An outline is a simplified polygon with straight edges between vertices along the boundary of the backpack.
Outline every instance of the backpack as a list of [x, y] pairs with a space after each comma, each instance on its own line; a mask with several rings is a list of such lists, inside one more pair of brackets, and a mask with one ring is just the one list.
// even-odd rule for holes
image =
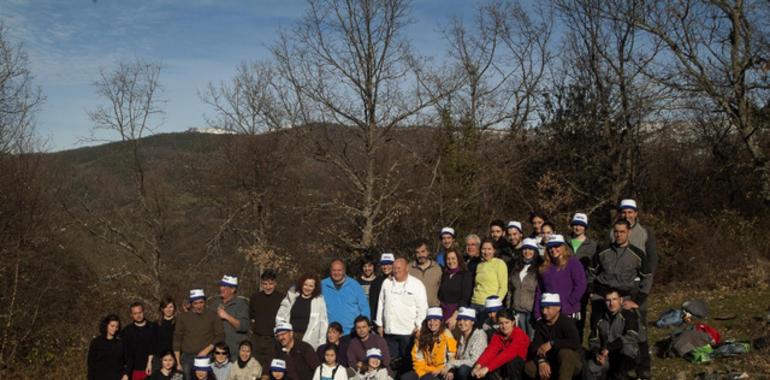
[[710, 326], [704, 323], [697, 323], [696, 325], [695, 323], [695, 328], [700, 331], [707, 333], [713, 340], [714, 341], [710, 343], [713, 345], [719, 344], [721, 341], [721, 335], [717, 330]]
[[655, 322], [655, 326], [659, 328], [672, 327], [680, 326], [683, 322], [682, 317], [683, 317], [683, 313], [681, 309], [669, 309], [660, 314], [659, 319]]

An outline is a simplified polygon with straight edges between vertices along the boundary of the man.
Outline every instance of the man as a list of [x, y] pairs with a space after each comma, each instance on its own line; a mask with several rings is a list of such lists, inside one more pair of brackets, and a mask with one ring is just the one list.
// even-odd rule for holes
[[[575, 213], [570, 223], [571, 237], [568, 247], [572, 250], [574, 256], [578, 258], [583, 266], [587, 279], [589, 275], [588, 271], [597, 250], [597, 244], [591, 240], [586, 235], [586, 231], [588, 227], [588, 216], [583, 213]], [[581, 342], [583, 341], [585, 323], [589, 293], [588, 289], [581, 299], [581, 305], [580, 314], [582, 318], [577, 321]]]
[[384, 281], [391, 276], [393, 268], [393, 263], [396, 257], [391, 253], [383, 253], [381, 256], [379, 261], [381, 274], [376, 277], [371, 286], [368, 300], [372, 317], [377, 316], [377, 307], [379, 299], [379, 295]]
[[445, 267], [445, 255], [447, 251], [451, 249], [455, 249], [456, 237], [456, 233], [453, 227], [445, 227], [440, 230], [439, 237], [440, 243], [440, 247], [437, 252], [436, 257], [436, 261], [442, 268]]
[[409, 274], [407, 261], [403, 258], [397, 258], [393, 266], [393, 276], [384, 281], [378, 303], [378, 308], [375, 323], [378, 327], [378, 333], [386, 339], [392, 361], [406, 355], [411, 335], [418, 331], [422, 322], [425, 318], [428, 307], [427, 295], [425, 287], [419, 279]]
[[375, 268], [375, 264], [373, 260], [369, 257], [365, 257], [361, 267], [361, 273], [356, 279], [361, 286], [368, 300], [370, 296], [370, 290], [372, 283], [376, 280]]
[[522, 224], [517, 221], [509, 221], [506, 226], [504, 238], [506, 242], [500, 251], [501, 257], [508, 265], [509, 271], [513, 265], [515, 260], [520, 257], [523, 234]]
[[254, 357], [261, 363], [267, 363], [271, 351], [274, 343], [273, 329], [275, 322], [275, 318], [281, 303], [283, 296], [275, 292], [277, 284], [277, 275], [275, 271], [268, 269], [263, 272], [260, 278], [260, 286], [261, 290], [251, 295], [249, 306], [249, 313], [252, 324], [252, 341], [254, 349]]
[[569, 380], [582, 372], [582, 362], [580, 354], [581, 343], [575, 322], [572, 318], [561, 313], [560, 295], [556, 293], [544, 293], [540, 302], [542, 318], [534, 322], [535, 335], [529, 350], [529, 360], [525, 366], [525, 374], [532, 379], [538, 378], [543, 379], [557, 378], [561, 380]]
[[480, 250], [481, 238], [475, 234], [471, 234], [466, 237], [465, 242], [466, 242], [465, 249], [465, 255], [464, 259], [469, 270], [473, 275], [475, 277], [477, 267], [482, 261]]
[[370, 316], [370, 310], [368, 301], [361, 286], [354, 279], [347, 276], [344, 262], [340, 259], [336, 259], [331, 262], [330, 269], [330, 276], [324, 279], [321, 284], [323, 297], [326, 304], [329, 323], [336, 321], [342, 325], [344, 331], [351, 331], [353, 327], [355, 318], [359, 315]]
[[[314, 370], [320, 363], [313, 348], [307, 343], [303, 341], [295, 339], [291, 323], [280, 322], [275, 325], [274, 331], [276, 342], [271, 360], [276, 359], [285, 361], [286, 367], [286, 380], [303, 380], [312, 379]], [[269, 371], [265, 371], [262, 376], [262, 380], [270, 380]]]
[[433, 307], [441, 306], [438, 297], [438, 292], [440, 287], [442, 275], [442, 269], [436, 262], [431, 259], [427, 241], [425, 240], [420, 240], [414, 245], [415, 259], [409, 266], [409, 275], [419, 279], [423, 284], [427, 293], [428, 301], [428, 306]]
[[237, 276], [231, 275], [224, 275], [219, 283], [219, 287], [220, 295], [212, 298], [211, 303], [211, 307], [216, 311], [218, 316], [222, 321], [225, 340], [230, 350], [231, 356], [234, 361], [238, 354], [240, 342], [247, 339], [250, 325], [249, 310], [249, 306], [244, 298], [237, 296], [238, 280]]
[[629, 370], [635, 367], [639, 349], [638, 340], [639, 323], [635, 312], [622, 308], [623, 299], [618, 291], [610, 288], [605, 295], [606, 311], [599, 320], [595, 328], [591, 330], [589, 341], [589, 348], [590, 352], [586, 374], [586, 379], [625, 379]]
[[140, 302], [135, 302], [131, 304], [129, 309], [132, 322], [123, 329], [122, 335], [126, 360], [126, 370], [132, 380], [143, 380], [155, 370], [152, 366], [153, 352], [157, 343], [157, 324], [148, 322], [144, 316], [144, 305]]
[[616, 289], [628, 297], [623, 302], [623, 308], [629, 310], [635, 310], [639, 317], [639, 364], [637, 376], [643, 379], [651, 378], [650, 368], [649, 345], [644, 324], [646, 313], [646, 301], [651, 289], [653, 280], [651, 264], [648, 255], [641, 249], [630, 243], [631, 223], [624, 219], [620, 219], [613, 224], [613, 237], [614, 243], [607, 249], [596, 255], [589, 273], [594, 285], [594, 291], [592, 297], [592, 307], [591, 328], [594, 329], [599, 319], [606, 311], [607, 307], [603, 296], [611, 289]]
[[224, 340], [223, 324], [216, 312], [206, 308], [205, 295], [203, 289], [192, 289], [189, 294], [190, 310], [186, 311], [179, 315], [176, 325], [173, 340], [173, 346], [179, 371], [184, 371], [185, 378], [191, 379], [194, 360], [196, 356], [209, 356], [217, 342]]
[[371, 323], [367, 317], [359, 316], [355, 321], [355, 334], [349, 342], [346, 352], [339, 355], [347, 355], [347, 364], [357, 372], [367, 363], [367, 350], [374, 348], [381, 350], [382, 354], [382, 366], [386, 368], [390, 367], [390, 356], [387, 343], [382, 337], [371, 332]]

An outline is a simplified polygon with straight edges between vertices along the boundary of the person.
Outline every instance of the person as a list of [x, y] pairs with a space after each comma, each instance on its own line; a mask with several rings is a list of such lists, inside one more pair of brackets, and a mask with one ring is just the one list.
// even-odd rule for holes
[[438, 298], [438, 293], [441, 282], [442, 272], [442, 268], [434, 261], [430, 257], [428, 242], [422, 239], [417, 241], [414, 245], [415, 260], [409, 266], [409, 275], [413, 276], [421, 281], [425, 287], [428, 300], [429, 307], [436, 307], [440, 305]]
[[377, 314], [377, 308], [379, 297], [383, 282], [392, 275], [393, 265], [395, 258], [394, 254], [390, 253], [383, 253], [380, 258], [379, 264], [381, 273], [372, 283], [370, 290], [370, 294], [368, 299], [372, 318], [374, 318]]
[[334, 259], [330, 265], [330, 276], [323, 280], [321, 290], [327, 309], [327, 321], [331, 322], [336, 321], [342, 325], [344, 331], [352, 331], [354, 320], [359, 315], [370, 316], [370, 310], [368, 301], [361, 286], [352, 278], [346, 275], [346, 267], [344, 262], [340, 259]]
[[472, 294], [473, 284], [473, 278], [471, 273], [467, 271], [464, 261], [460, 257], [456, 250], [450, 248], [445, 255], [446, 265], [443, 272], [439, 289], [438, 296], [442, 310], [444, 314], [444, 320], [447, 324], [449, 330], [454, 330], [457, 316], [457, 309], [462, 306], [469, 306]]
[[631, 227], [630, 222], [625, 219], [619, 219], [614, 223], [613, 228], [614, 241], [609, 248], [598, 253], [589, 271], [593, 283], [594, 291], [591, 296], [592, 312], [590, 328], [594, 329], [599, 319], [607, 311], [604, 296], [610, 289], [616, 289], [624, 295], [623, 305], [624, 309], [637, 311], [639, 319], [639, 354], [637, 372], [638, 378], [647, 379], [651, 377], [649, 369], [649, 344], [647, 339], [644, 316], [646, 311], [641, 309], [645, 305], [652, 286], [652, 270], [649, 256], [641, 249], [630, 243], [629, 238]]
[[423, 322], [412, 349], [412, 356], [413, 370], [403, 375], [400, 379], [407, 380], [427, 380], [438, 379], [449, 358], [454, 357], [457, 350], [457, 343], [455, 339], [443, 321], [443, 314], [441, 308], [437, 307], [432, 307], [427, 310], [426, 318]]
[[198, 356], [194, 358], [192, 369], [196, 380], [217, 380], [216, 374], [215, 376], [211, 367], [210, 358], [207, 356]]
[[510, 274], [509, 285], [509, 298], [508, 303], [515, 314], [517, 326], [523, 330], [530, 339], [534, 338], [534, 328], [532, 327], [533, 315], [533, 311], [538, 283], [539, 268], [542, 262], [542, 258], [538, 254], [538, 244], [536, 239], [532, 238], [525, 238], [522, 242], [520, 257], [515, 261]]
[[487, 347], [487, 336], [483, 330], [474, 327], [476, 320], [476, 310], [469, 307], [462, 307], [458, 309], [457, 324], [459, 333], [457, 349], [455, 358], [450, 358], [446, 366], [442, 369], [441, 374], [445, 380], [469, 380], [473, 366]]
[[237, 358], [231, 368], [228, 380], [250, 380], [259, 379], [262, 375], [262, 365], [252, 356], [252, 343], [248, 340], [243, 340], [239, 345]]
[[374, 260], [367, 256], [364, 259], [361, 266], [361, 273], [356, 279], [361, 286], [368, 301], [370, 296], [370, 289], [372, 284], [376, 278], [375, 269], [375, 265]]
[[224, 275], [219, 283], [219, 295], [212, 298], [210, 307], [215, 310], [218, 316], [222, 321], [225, 341], [228, 345], [233, 356], [237, 353], [239, 343], [248, 338], [248, 332], [250, 327], [249, 306], [245, 298], [238, 296], [237, 292], [238, 286], [238, 277], [233, 275]]
[[210, 309], [206, 308], [205, 295], [203, 289], [192, 289], [189, 296], [190, 310], [179, 315], [174, 335], [173, 344], [178, 370], [183, 371], [186, 379], [192, 378], [195, 356], [208, 356], [213, 349], [215, 343], [225, 339], [222, 321], [215, 312]]
[[382, 360], [384, 352], [378, 348], [371, 348], [366, 351], [366, 363], [359, 368], [352, 380], [392, 380], [389, 374], [387, 367], [384, 365]]
[[544, 256], [547, 250], [547, 243], [550, 239], [551, 235], [553, 235], [555, 231], [554, 225], [549, 221], [545, 221], [541, 227], [541, 237], [538, 242], [539, 248], [539, 252], [540, 256]]
[[436, 256], [436, 261], [443, 269], [446, 265], [445, 258], [446, 252], [450, 250], [456, 250], [456, 232], [454, 228], [450, 227], [444, 227], [440, 230], [439, 237], [439, 241], [440, 245], [437, 251]]
[[[268, 380], [281, 380], [285, 379], [286, 373], [286, 361], [279, 359], [272, 359], [270, 364]], [[263, 379], [267, 377], [263, 377]]]
[[[586, 236], [586, 232], [588, 225], [588, 216], [583, 213], [575, 213], [570, 223], [571, 235], [569, 247], [572, 251], [574, 256], [580, 261], [583, 267], [587, 279], [589, 277], [588, 270], [597, 251], [597, 244]], [[581, 318], [576, 321], [582, 343], [584, 335], [587, 306], [589, 295], [588, 287], [581, 298], [580, 303], [580, 312]]]
[[123, 341], [119, 338], [120, 326], [120, 320], [117, 315], [111, 314], [104, 317], [99, 324], [99, 335], [93, 338], [90, 343], [87, 355], [87, 380], [129, 380], [129, 374], [126, 367]]
[[157, 343], [157, 324], [148, 322], [145, 318], [144, 313], [144, 304], [140, 302], [135, 302], [130, 305], [129, 309], [132, 322], [123, 328], [121, 335], [123, 342], [126, 355], [126, 368], [129, 374], [130, 380], [143, 380], [152, 373], [152, 369], [153, 355], [156, 349]]
[[499, 328], [497, 313], [505, 308], [501, 299], [498, 296], [494, 295], [488, 297], [485, 301], [485, 305], [483, 311], [487, 317], [481, 321], [480, 327], [487, 335], [490, 339], [495, 331], [496, 332]]
[[[644, 253], [648, 266], [649, 274], [646, 280], [649, 284], [648, 294], [652, 287], [653, 279], [659, 260], [655, 235], [651, 229], [642, 225], [639, 220], [639, 210], [637, 203], [634, 199], [623, 199], [619, 204], [618, 209], [619, 217], [629, 222], [628, 241], [630, 245], [636, 247]], [[647, 332], [647, 313], [648, 307], [646, 297], [637, 301], [637, 311], [639, 319], [640, 329], [640, 353], [637, 370], [640, 378], [647, 379], [651, 377], [651, 359], [649, 354], [649, 350], [643, 347], [648, 347]], [[614, 231], [612, 231], [610, 235], [612, 242], [616, 242]]]
[[534, 310], [536, 320], [541, 318], [541, 308], [539, 303], [543, 293], [554, 293], [559, 294], [561, 302], [560, 308], [562, 313], [570, 316], [574, 321], [582, 318], [580, 311], [580, 301], [587, 288], [587, 281], [584, 270], [578, 259], [571, 255], [571, 251], [567, 247], [564, 237], [559, 234], [552, 234], [547, 243], [547, 253], [544, 257], [544, 263], [539, 267], [540, 280], [536, 292]]
[[[314, 370], [320, 363], [313, 349], [308, 343], [295, 339], [292, 324], [285, 322], [278, 322], [274, 329], [276, 340], [271, 357], [271, 359], [282, 359], [285, 363], [285, 374], [284, 378], [290, 380], [304, 380], [312, 378]], [[266, 380], [269, 376], [263, 375], [262, 378]]]
[[303, 274], [287, 292], [275, 317], [276, 322], [282, 321], [292, 323], [295, 338], [308, 343], [314, 350], [326, 341], [326, 335], [328, 324], [328, 317], [326, 305], [324, 299], [321, 295], [320, 282], [317, 275], [309, 274]]
[[489, 236], [493, 243], [495, 250], [495, 256], [503, 260], [507, 265], [511, 260], [513, 256], [513, 248], [505, 237], [506, 224], [501, 219], [496, 219], [491, 222], [489, 226]]
[[326, 343], [322, 344], [315, 350], [320, 362], [323, 361], [326, 347], [333, 345], [337, 348], [339, 354], [337, 358], [337, 362], [344, 367], [348, 367], [347, 353], [348, 347], [348, 343], [352, 339], [342, 339], [343, 335], [342, 326], [337, 322], [333, 322], [328, 325], [326, 336]]
[[590, 333], [589, 340], [589, 355], [587, 363], [586, 379], [627, 379], [627, 373], [636, 366], [636, 360], [638, 356], [638, 319], [635, 312], [622, 308], [623, 299], [617, 289], [609, 289], [605, 295], [606, 310]]
[[277, 275], [275, 271], [271, 269], [266, 269], [260, 277], [260, 290], [251, 295], [249, 305], [249, 314], [252, 325], [252, 339], [254, 351], [254, 355], [260, 363], [267, 363], [271, 351], [274, 343], [273, 328], [275, 324], [275, 317], [282, 301], [284, 297], [275, 291], [277, 284]]
[[532, 379], [538, 378], [542, 379], [557, 378], [561, 380], [569, 380], [582, 373], [581, 344], [576, 325], [569, 316], [561, 313], [561, 303], [559, 294], [553, 293], [544, 293], [540, 302], [543, 318], [534, 322], [535, 336], [529, 349], [529, 359], [525, 366], [525, 374]]
[[383, 337], [371, 331], [371, 322], [364, 316], [359, 316], [355, 321], [355, 330], [345, 352], [347, 366], [359, 371], [366, 365], [368, 359], [367, 352], [371, 349], [378, 349], [381, 353], [378, 359], [385, 368], [389, 368], [390, 364], [390, 354], [387, 343]]
[[167, 296], [160, 302], [159, 309], [159, 315], [162, 317], [158, 319], [157, 328], [157, 346], [154, 352], [153, 359], [153, 370], [161, 367], [162, 363], [161, 362], [162, 354], [170, 351], [173, 352], [173, 338], [176, 321], [177, 311], [176, 303], [172, 297]]
[[471, 301], [473, 307], [478, 311], [483, 310], [483, 305], [488, 296], [496, 295], [500, 300], [504, 299], [507, 293], [508, 283], [508, 274], [507, 265], [500, 259], [495, 257], [495, 249], [493, 240], [489, 239], [484, 239], [481, 244], [481, 250], [483, 261], [477, 268], [474, 284], [473, 295]]
[[542, 231], [542, 225], [546, 222], [547, 218], [543, 213], [536, 211], [531, 211], [528, 220], [532, 229], [529, 237], [541, 241], [543, 236]]
[[411, 336], [419, 329], [428, 309], [428, 303], [425, 287], [421, 281], [408, 273], [408, 264], [405, 258], [399, 258], [394, 261], [393, 276], [383, 283], [378, 306], [378, 313], [375, 320], [379, 335], [385, 337], [392, 360], [399, 359], [405, 355]]
[[334, 345], [327, 345], [324, 350], [324, 360], [315, 370], [312, 379], [315, 380], [347, 380], [348, 378], [345, 367], [339, 364], [337, 360], [338, 354], [338, 347]]
[[160, 365], [155, 369], [153, 373], [147, 380], [184, 380], [184, 375], [176, 369], [177, 365], [173, 351], [169, 350], [158, 354], [156, 357], [160, 359]]
[[521, 222], [517, 221], [509, 221], [506, 226], [506, 232], [505, 237], [511, 250], [512, 254], [509, 264], [514, 260], [520, 256], [521, 250], [522, 241], [524, 236], [523, 232], [523, 228]]
[[228, 379], [232, 364], [230, 360], [230, 353], [229, 346], [224, 342], [219, 342], [214, 345], [213, 355], [212, 370], [217, 378], [226, 380]]
[[471, 234], [466, 237], [465, 242], [465, 253], [464, 260], [469, 270], [475, 278], [477, 267], [482, 261], [480, 250], [481, 240], [477, 234]]
[[515, 325], [515, 318], [513, 314], [510, 310], [503, 309], [497, 313], [497, 317], [500, 327], [492, 336], [487, 347], [481, 355], [474, 366], [471, 375], [475, 378], [481, 379], [489, 375], [504, 379], [520, 379], [529, 344], [529, 340], [525, 333]]

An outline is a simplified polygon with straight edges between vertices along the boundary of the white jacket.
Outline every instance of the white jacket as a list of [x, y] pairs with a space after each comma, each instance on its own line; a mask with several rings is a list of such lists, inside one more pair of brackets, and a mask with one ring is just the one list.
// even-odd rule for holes
[[[328, 325], [328, 321], [326, 305], [323, 296], [319, 295], [311, 300], [310, 314], [308, 325], [302, 340], [312, 346], [314, 350], [320, 345], [326, 343], [326, 336]], [[276, 316], [276, 322], [290, 322], [290, 315], [292, 307], [300, 295], [293, 287], [288, 290], [287, 294], [281, 303]]]
[[[347, 370], [344, 366], [338, 365], [336, 371], [334, 371], [334, 367], [330, 367], [325, 363], [321, 363], [315, 370], [312, 380], [322, 380], [326, 379], [341, 380], [348, 380]], [[332, 378], [332, 373], [334, 375]]]
[[377, 315], [375, 321], [376, 325], [383, 327], [385, 334], [400, 335], [411, 335], [415, 329], [419, 329], [426, 316], [428, 305], [426, 289], [422, 282], [416, 277], [409, 275], [404, 282], [397, 282], [392, 275], [383, 282], [379, 297]]

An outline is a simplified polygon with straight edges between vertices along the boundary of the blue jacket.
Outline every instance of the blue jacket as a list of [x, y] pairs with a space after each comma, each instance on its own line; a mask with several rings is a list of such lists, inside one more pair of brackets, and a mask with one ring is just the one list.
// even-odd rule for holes
[[346, 276], [346, 279], [338, 291], [330, 277], [323, 279], [321, 283], [322, 294], [326, 303], [328, 319], [329, 323], [336, 321], [342, 325], [344, 334], [351, 332], [354, 326], [354, 319], [360, 315], [363, 315], [370, 319], [370, 310], [368, 301], [360, 284], [353, 278]]

